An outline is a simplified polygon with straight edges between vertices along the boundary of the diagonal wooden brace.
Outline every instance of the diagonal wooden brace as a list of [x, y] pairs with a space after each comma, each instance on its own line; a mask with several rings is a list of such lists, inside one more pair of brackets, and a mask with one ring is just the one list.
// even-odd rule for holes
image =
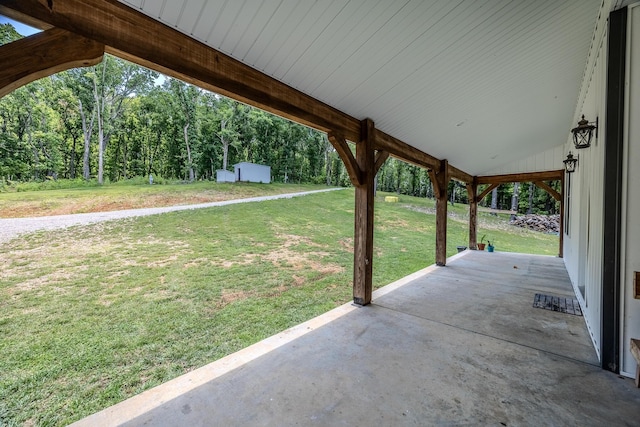
[[352, 184], [356, 187], [363, 185], [363, 179], [362, 172], [345, 138], [336, 132], [331, 131], [327, 135], [329, 142], [333, 145], [343, 162], [351, 180]]
[[0, 66], [0, 97], [4, 96], [17, 88], [41, 78], [72, 68], [90, 66], [101, 62], [104, 52], [104, 45], [58, 28], [53, 28], [43, 32], [0, 46], [0, 59], [3, 64], [12, 66]]
[[557, 201], [561, 201], [561, 197], [560, 193], [559, 193], [543, 181], [534, 181], [534, 184], [548, 193]]

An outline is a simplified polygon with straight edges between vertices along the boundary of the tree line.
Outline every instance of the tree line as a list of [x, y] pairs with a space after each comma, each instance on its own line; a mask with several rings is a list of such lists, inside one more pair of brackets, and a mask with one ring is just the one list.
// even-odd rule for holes
[[[271, 166], [273, 180], [277, 182], [320, 183], [336, 186], [350, 186], [350, 181], [341, 159], [324, 134], [265, 112], [106, 54], [102, 63], [91, 67], [68, 70], [21, 87], [0, 100], [0, 181], [35, 181], [49, 179], [74, 179], [95, 180], [99, 183], [152, 175], [158, 177], [187, 181], [215, 179], [217, 169], [227, 170], [235, 163], [247, 161]], [[377, 179], [378, 190], [421, 197], [433, 197], [433, 188], [426, 170], [391, 158], [380, 169]], [[520, 187], [528, 204], [520, 209], [555, 210], [555, 205], [546, 193], [536, 188]], [[483, 201], [500, 209], [509, 209], [515, 185], [503, 185]], [[465, 187], [453, 181], [448, 185], [452, 203], [468, 201]], [[10, 24], [0, 24], [0, 45], [22, 38]]]

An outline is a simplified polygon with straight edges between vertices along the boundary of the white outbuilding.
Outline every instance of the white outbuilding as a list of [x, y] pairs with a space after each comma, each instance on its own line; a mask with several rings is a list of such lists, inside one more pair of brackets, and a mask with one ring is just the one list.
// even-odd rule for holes
[[234, 172], [220, 169], [216, 171], [216, 178], [218, 183], [231, 182], [235, 182], [235, 176]]
[[270, 166], [256, 164], [248, 162], [242, 162], [234, 165], [235, 177], [235, 181], [241, 182], [271, 183], [271, 170]]

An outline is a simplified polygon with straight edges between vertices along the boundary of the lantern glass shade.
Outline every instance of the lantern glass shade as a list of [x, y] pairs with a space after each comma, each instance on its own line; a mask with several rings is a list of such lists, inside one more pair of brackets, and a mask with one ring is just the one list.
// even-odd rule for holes
[[565, 166], [565, 169], [566, 173], [572, 173], [575, 171], [577, 163], [577, 158], [574, 158], [573, 154], [570, 151], [566, 158], [563, 162]]
[[590, 146], [592, 138], [594, 133], [597, 129], [597, 118], [595, 124], [590, 123], [586, 120], [584, 115], [582, 115], [582, 120], [578, 121], [578, 126], [572, 129], [571, 131], [573, 135], [574, 144], [576, 149], [588, 148]]

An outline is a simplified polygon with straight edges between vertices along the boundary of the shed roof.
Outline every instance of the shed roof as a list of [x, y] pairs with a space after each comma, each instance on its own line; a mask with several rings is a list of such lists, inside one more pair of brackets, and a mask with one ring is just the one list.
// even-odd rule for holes
[[378, 128], [433, 156], [444, 159], [473, 175], [479, 175], [516, 160], [551, 149], [565, 143], [573, 123], [578, 97], [601, 0], [549, 0], [523, 1], [495, 0], [342, 0], [315, 2], [300, 0], [229, 1], [219, 0], [119, 0], [124, 3], [274, 78], [357, 118], [371, 117]]

